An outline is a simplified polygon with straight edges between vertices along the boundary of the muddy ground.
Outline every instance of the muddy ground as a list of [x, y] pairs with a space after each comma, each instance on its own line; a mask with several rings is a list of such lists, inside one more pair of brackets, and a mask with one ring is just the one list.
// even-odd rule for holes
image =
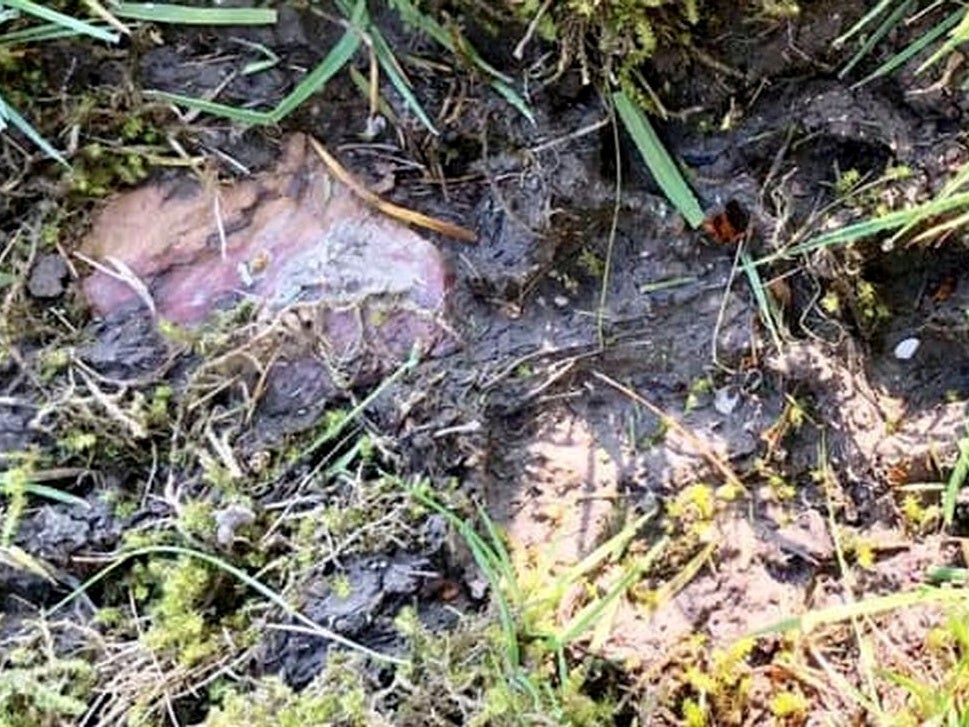
[[[595, 654], [620, 668], [606, 680], [624, 697], [615, 723], [677, 724], [690, 641], [701, 633], [710, 649], [725, 648], [753, 630], [808, 611], [921, 584], [928, 566], [962, 564], [956, 546], [901, 508], [907, 484], [945, 481], [967, 416], [969, 281], [961, 238], [887, 249], [878, 241], [786, 259], [758, 268], [771, 289], [781, 328], [776, 341], [762, 320], [736, 244], [720, 244], [687, 227], [661, 195], [594, 87], [582, 85], [579, 69], [529, 86], [533, 125], [459, 67], [413, 65], [417, 95], [438, 117], [443, 133], [434, 139], [407, 115], [390, 86], [380, 88], [403, 120], [366, 142], [367, 102], [343, 73], [278, 129], [246, 129], [204, 116], [181, 122], [142, 89], [202, 95], [220, 84], [240, 61], [238, 37], [265, 44], [286, 60], [270, 72], [237, 77], [222, 90], [223, 103], [274, 102], [339, 34], [331, 21], [309, 12], [286, 10], [273, 30], [160, 30], [116, 52], [54, 42], [32, 58], [66, 102], [90, 93], [141, 119], [212, 163], [224, 182], [272, 170], [294, 132], [312, 133], [385, 198], [476, 231], [475, 245], [427, 233], [448, 265], [450, 286], [441, 324], [453, 341], [386, 386], [358, 420], [319, 448], [307, 445], [404, 362], [400, 349], [374, 355], [344, 377], [292, 348], [259, 360], [266, 387], [254, 397], [252, 371], [228, 373], [211, 363], [252, 331], [248, 322], [225, 321], [209, 348], [158, 331], [142, 308], [92, 313], [79, 283], [91, 270], [74, 255], [102, 203], [81, 194], [49, 163], [24, 161], [24, 140], [3, 137], [6, 196], [0, 203], [5, 268], [17, 276], [6, 291], [0, 402], [0, 444], [12, 468], [31, 458], [34, 479], [75, 495], [87, 505], [31, 497], [2, 553], [0, 630], [8, 669], [17, 645], [98, 664], [83, 712], [48, 723], [113, 724], [141, 709], [152, 723], [201, 724], [211, 706], [208, 684], [276, 674], [297, 690], [308, 685], [328, 661], [327, 640], [306, 631], [266, 629], [195, 667], [165, 666], [140, 646], [151, 601], [136, 587], [162, 589], [135, 557], [58, 611], [37, 619], [126, 548], [148, 543], [190, 547], [215, 554], [271, 582], [310, 619], [373, 650], [400, 655], [408, 650], [392, 620], [410, 605], [433, 633], [452, 629], [469, 614], [487, 613], [487, 581], [441, 517], [414, 510], [400, 483], [422, 479], [456, 506], [479, 497], [528, 568], [556, 573], [583, 558], [639, 514], [656, 511], [636, 538], [647, 547], [666, 531], [682, 536], [681, 545], [610, 613], [612, 627]], [[712, 30], [696, 51], [664, 50], [646, 71], [677, 117], [657, 124], [709, 212], [738, 201], [752, 221], [742, 247], [754, 260], [887, 205], [928, 198], [966, 160], [963, 93], [903, 74], [856, 89], [851, 85], [907, 37], [895, 37], [846, 79], [836, 75], [848, 53], [830, 42], [864, 12], [862, 2], [818, 3], [794, 20]], [[769, 669], [783, 641], [768, 637], [749, 658], [758, 686], [738, 723], [767, 719], [768, 684], [799, 682], [818, 714], [866, 716], [852, 700]], [[937, 613], [925, 609], [898, 613], [885, 623], [875, 657], [885, 668], [910, 668]], [[889, 167], [911, 170], [903, 179], [875, 186], [867, 201], [845, 200], [837, 175], [853, 170], [874, 181]], [[493, 39], [480, 47], [491, 62], [514, 76], [540, 68], [545, 49], [536, 40], [521, 63]], [[702, 482], [717, 494], [710, 528], [691, 533], [681, 503]], [[854, 682], [857, 645], [846, 627], [815, 646]], [[400, 54], [440, 59], [439, 51], [386, 14], [379, 21]], [[230, 578], [218, 578], [205, 608], [210, 622], [236, 610], [247, 596]], [[461, 724], [470, 713], [454, 706], [450, 714], [396, 714], [400, 724]], [[186, 526], [187, 512], [201, 502], [218, 532]], [[191, 176], [159, 165], [147, 177], [160, 185]], [[127, 627], [94, 618], [108, 607], [129, 614]], [[253, 620], [287, 621], [282, 613], [251, 605]], [[898, 358], [895, 347], [910, 337], [921, 343], [912, 358]], [[731, 114], [731, 129], [700, 133], [700, 121], [718, 123]], [[97, 119], [88, 117], [83, 139], [99, 139]], [[662, 585], [696, 564], [675, 590]], [[886, 710], [905, 693], [884, 689]], [[366, 431], [368, 455], [352, 450]], [[666, 595], [643, 609], [646, 592]], [[562, 602], [562, 619], [579, 608]]]

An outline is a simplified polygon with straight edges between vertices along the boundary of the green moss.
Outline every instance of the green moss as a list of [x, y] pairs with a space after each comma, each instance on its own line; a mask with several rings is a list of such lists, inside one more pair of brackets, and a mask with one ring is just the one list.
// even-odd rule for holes
[[338, 653], [332, 653], [325, 671], [300, 693], [296, 693], [276, 677], [264, 677], [251, 688], [243, 690], [235, 687], [226, 688], [215, 695], [221, 704], [210, 712], [203, 727], [237, 727], [241, 725], [258, 725], [262, 727], [304, 727], [308, 725], [332, 725], [336, 727], [364, 727], [393, 724], [369, 706], [373, 701], [374, 687], [367, 683], [362, 670], [350, 656]]
[[217, 653], [224, 645], [221, 630], [229, 622], [214, 617], [215, 599], [218, 592], [218, 575], [205, 564], [193, 558], [185, 557], [174, 560], [154, 559], [133, 568], [134, 592], [137, 600], [149, 603], [148, 613], [151, 623], [143, 638], [144, 643], [158, 655], [167, 657], [187, 668], [197, 665]]
[[37, 658], [45, 651], [36, 648], [22, 659], [23, 664], [6, 663], [0, 670], [0, 725], [7, 727], [39, 727], [66, 724], [68, 719], [81, 717], [88, 709], [87, 701], [95, 680], [95, 668], [85, 660], [52, 658], [44, 663]]
[[184, 504], [179, 513], [179, 526], [185, 532], [204, 539], [212, 537], [216, 531], [216, 523], [212, 506], [209, 502], [194, 500]]

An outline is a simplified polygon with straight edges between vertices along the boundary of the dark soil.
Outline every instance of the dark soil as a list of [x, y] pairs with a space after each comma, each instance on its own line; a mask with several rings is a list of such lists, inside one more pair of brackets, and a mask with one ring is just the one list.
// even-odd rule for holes
[[[465, 110], [442, 121], [442, 136], [432, 139], [413, 120], [361, 144], [368, 104], [343, 73], [278, 130], [242, 129], [214, 119], [176, 122], [161, 104], [136, 102], [143, 88], [204, 95], [224, 82], [249, 52], [236, 38], [265, 44], [285, 60], [271, 72], [235, 77], [218, 98], [225, 103], [272, 105], [338, 36], [336, 26], [313, 13], [285, 10], [274, 30], [163, 30], [160, 47], [141, 37], [107, 59], [81, 45], [54, 43], [39, 56], [51, 82], [75, 95], [124, 88], [121, 108], [141, 108], [192, 153], [209, 155], [225, 179], [271, 168], [287, 132], [313, 133], [360, 177], [397, 204], [473, 228], [480, 240], [472, 246], [432, 235], [454, 276], [446, 317], [461, 343], [454, 351], [428, 358], [376, 398], [354, 430], [370, 432], [378, 452], [360, 471], [424, 478], [443, 492], [455, 477], [462, 492], [482, 497], [517, 549], [541, 553], [550, 569], [575, 563], [613, 534], [618, 513], [663, 510], [691, 483], [724, 484], [720, 461], [740, 475], [746, 490], [716, 518], [714, 559], [652, 613], [622, 605], [602, 655], [651, 665], [640, 688], [662, 694], [664, 671], [687, 636], [701, 632], [723, 646], [759, 627], [845, 598], [827, 522], [858, 541], [877, 542], [875, 560], [851, 597], [887, 593], [921, 582], [924, 568], [954, 559], [939, 540], [914, 538], [899, 506], [901, 484], [942, 480], [955, 459], [969, 395], [969, 276], [962, 239], [883, 250], [879, 241], [762, 266], [763, 278], [784, 280], [782, 347], [774, 345], [735, 249], [688, 229], [662, 197], [623, 131], [614, 129], [601, 99], [569, 71], [554, 83], [532, 89], [533, 126], [484, 86], [442, 70], [413, 70], [418, 99], [435, 112], [462, 95]], [[291, 536], [285, 513], [354, 504], [349, 483], [320, 484], [314, 475], [348, 450], [348, 440], [305, 454], [328, 411], [352, 406], [395, 368], [390, 364], [344, 388], [314, 385], [320, 371], [290, 360], [276, 363], [261, 400], [206, 369], [206, 353], [163, 337], [138, 310], [107, 322], [89, 319], [79, 288], [85, 266], [73, 257], [89, 204], [66, 192], [46, 164], [34, 163], [17, 194], [0, 203], [0, 231], [28, 242], [32, 252], [9, 261], [21, 275], [6, 303], [0, 380], [0, 451], [47, 453], [37, 473], [89, 506], [31, 498], [11, 540], [46, 569], [45, 575], [0, 560], [4, 642], [106, 564], [125, 545], [124, 534], [165, 527], [166, 542], [213, 550], [258, 569], [287, 550], [268, 530]], [[665, 51], [647, 69], [680, 117], [658, 125], [671, 153], [683, 160], [699, 198], [711, 213], [734, 200], [752, 220], [746, 250], [757, 259], [835, 219], [843, 223], [867, 213], [840, 202], [835, 189], [839, 171], [876, 178], [890, 166], [908, 166], [912, 176], [882, 189], [885, 199], [926, 199], [968, 155], [962, 131], [965, 101], [945, 92], [908, 97], [905, 75], [852, 89], [879, 60], [877, 53], [845, 80], [835, 75], [848, 51], [833, 52], [830, 42], [863, 12], [863, 2], [816, 2], [791, 23], [733, 28], [705, 40], [702, 51], [734, 70], [728, 74], [686, 51]], [[367, 529], [281, 587], [310, 619], [376, 651], [396, 654], [405, 649], [392, 619], [409, 604], [432, 629], [449, 628], [458, 611], [482, 608], [482, 576], [436, 519], [386, 535]], [[267, 631], [234, 674], [275, 674], [301, 689], [324, 667], [327, 640], [297, 631]], [[198, 497], [223, 513], [234, 500], [205, 473], [204, 458], [221, 436], [241, 469], [231, 488], [250, 510], [219, 542], [173, 528], [181, 503]], [[95, 609], [124, 606], [132, 561], [53, 616], [93, 635]], [[148, 407], [161, 386], [169, 389], [171, 418], [140, 431], [122, 416], [140, 396]], [[55, 214], [37, 205], [45, 197], [67, 209], [57, 249], [42, 248], [40, 230]], [[397, 52], [437, 53], [387, 15], [383, 22]], [[204, 720], [206, 699], [201, 692], [175, 700], [185, 723]], [[102, 724], [125, 713], [119, 701], [91, 707], [82, 724]], [[404, 494], [377, 498], [372, 518], [407, 508]], [[77, 452], [64, 443], [77, 432], [97, 432], [97, 446]], [[241, 587], [228, 585], [209, 604], [216, 611], [239, 601]], [[728, 131], [699, 132], [701, 119], [719, 121], [729, 112], [736, 117]], [[910, 336], [921, 342], [913, 359], [900, 360], [894, 348]], [[771, 472], [795, 489], [793, 497], [778, 494]], [[838, 312], [820, 305], [830, 291], [842, 301]], [[804, 414], [799, 426], [787, 425], [793, 401]], [[68, 628], [53, 643], [77, 650]], [[404, 110], [390, 86], [380, 87], [399, 112]], [[62, 351], [70, 363], [53, 366], [50, 351]], [[337, 574], [348, 583], [347, 596], [333, 585]], [[869, 283], [875, 303], [858, 292]], [[901, 639], [921, 639], [914, 626]]]

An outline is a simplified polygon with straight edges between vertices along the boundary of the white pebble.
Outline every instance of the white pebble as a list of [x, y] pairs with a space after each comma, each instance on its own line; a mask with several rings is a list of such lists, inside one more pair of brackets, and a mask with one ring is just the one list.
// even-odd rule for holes
[[740, 396], [735, 386], [726, 386], [716, 390], [714, 400], [714, 407], [720, 413], [724, 415], [729, 415], [734, 411], [740, 400]]
[[909, 360], [913, 358], [919, 347], [921, 342], [918, 338], [911, 337], [903, 340], [897, 344], [894, 350], [895, 357], [900, 360]]

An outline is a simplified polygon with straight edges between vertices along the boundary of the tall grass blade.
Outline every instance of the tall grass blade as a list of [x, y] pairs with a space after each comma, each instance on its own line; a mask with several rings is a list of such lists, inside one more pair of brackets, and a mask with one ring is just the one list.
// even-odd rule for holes
[[[360, 31], [355, 26], [346, 32], [318, 66], [313, 69], [276, 107], [269, 111], [253, 111], [198, 98], [158, 91], [147, 92], [155, 98], [206, 113], [230, 119], [239, 123], [257, 125], [268, 125], [278, 123], [292, 112], [312, 95], [322, 90], [325, 85], [349, 60], [357, 50], [361, 42]], [[363, 0], [358, 0], [351, 19], [355, 23], [359, 23], [364, 16], [365, 6]]]
[[475, 49], [459, 34], [448, 29], [432, 17], [422, 12], [409, 0], [392, 0], [391, 5], [395, 7], [405, 23], [427, 34], [440, 45], [454, 55], [465, 58], [468, 63], [482, 71], [489, 77], [489, 83], [496, 92], [504, 98], [526, 118], [534, 124], [534, 116], [524, 98], [511, 87], [513, 79], [486, 62]]
[[[38, 42], [76, 36], [79, 35], [76, 31], [56, 23], [45, 23], [0, 35], [0, 46]], [[92, 27], [104, 30], [108, 27], [101, 23], [93, 23]]]
[[227, 118], [238, 123], [254, 125], [268, 125], [273, 123], [273, 111], [257, 111], [240, 108], [199, 98], [153, 90], [145, 92], [149, 97], [187, 108], [194, 109], [216, 116]]
[[251, 8], [217, 7], [204, 8], [170, 4], [121, 2], [114, 9], [114, 13], [119, 17], [156, 23], [165, 23], [185, 25], [206, 25], [210, 26], [225, 25], [239, 26], [252, 25], [268, 25], [277, 23], [277, 14], [275, 10], [264, 8]]
[[328, 81], [343, 68], [359, 47], [361, 40], [360, 33], [355, 29], [349, 29], [340, 40], [330, 51], [320, 64], [314, 68], [270, 114], [273, 123], [277, 123], [287, 116], [312, 95], [322, 90]]
[[838, 79], [843, 79], [851, 70], [858, 63], [896, 26], [915, 4], [915, 0], [907, 0], [897, 6], [894, 10], [866, 40], [861, 47], [838, 74]]
[[[412, 87], [403, 70], [395, 57], [389, 44], [384, 36], [367, 15], [358, 27], [364, 30], [370, 38], [373, 50], [378, 62], [405, 103], [430, 132], [435, 135], [439, 133], [433, 124], [430, 118], [412, 91]], [[352, 18], [351, 6], [349, 0], [338, 0], [338, 5], [345, 16]]]
[[488, 544], [468, 523], [428, 494], [421, 487], [410, 487], [411, 496], [418, 501], [443, 517], [462, 537], [468, 546], [476, 563], [489, 582], [497, 603], [500, 621], [505, 640], [506, 658], [511, 666], [517, 667], [520, 663], [520, 656], [517, 627], [509, 600], [505, 594], [504, 589], [512, 584], [504, 581], [502, 572], [513, 572], [502, 547], [497, 551], [493, 544]]
[[954, 12], [939, 24], [919, 37], [903, 50], [893, 56], [860, 81], [854, 84], [852, 88], [857, 89], [876, 79], [887, 75], [893, 72], [934, 42], [946, 32], [956, 25], [962, 17], [963, 11], [959, 10]]
[[7, 124], [21, 132], [48, 156], [69, 169], [70, 165], [60, 152], [52, 146], [14, 109], [6, 103], [2, 95], [0, 95], [0, 131], [3, 131]]
[[958, 443], [959, 455], [947, 482], [943, 497], [943, 522], [946, 527], [950, 527], [953, 521], [958, 498], [959, 491], [965, 483], [969, 472], [969, 435], [960, 439]]
[[884, 232], [896, 230], [907, 225], [912, 225], [941, 214], [969, 206], [969, 191], [938, 198], [909, 209], [894, 212], [847, 226], [821, 235], [758, 259], [754, 264], [758, 266], [779, 260], [788, 259], [823, 248], [846, 244]]
[[620, 118], [633, 140], [656, 181], [671, 202], [692, 228], [701, 227], [705, 217], [697, 199], [681, 174], [679, 169], [659, 139], [645, 115], [628, 97], [623, 91], [613, 93], [613, 101]]
[[783, 351], [783, 345], [778, 326], [776, 313], [756, 266], [746, 250], [741, 253], [741, 266], [747, 278], [759, 310], [761, 319], [768, 329], [775, 347], [779, 351]]
[[839, 47], [843, 45], [862, 30], [886, 9], [892, 5], [897, 0], [880, 0], [877, 4], [847, 31], [833, 41], [834, 47]]
[[95, 25], [54, 10], [47, 6], [38, 4], [30, 0], [3, 0], [3, 5], [68, 29], [79, 35], [86, 35], [113, 44], [117, 43], [119, 39], [118, 33], [108, 31], [104, 27]]
[[751, 632], [748, 636], [755, 637], [798, 630], [808, 632], [819, 626], [844, 622], [854, 618], [872, 616], [914, 606], [931, 604], [964, 605], [966, 601], [966, 592], [962, 589], [951, 589], [926, 586], [920, 588], [828, 607], [808, 612], [804, 614], [787, 618]]
[[969, 39], [969, 8], [962, 10], [962, 18], [959, 24], [951, 31], [950, 36], [942, 46], [915, 71], [917, 75], [922, 73], [937, 62], [944, 56], [948, 55], [954, 51], [962, 43]]

